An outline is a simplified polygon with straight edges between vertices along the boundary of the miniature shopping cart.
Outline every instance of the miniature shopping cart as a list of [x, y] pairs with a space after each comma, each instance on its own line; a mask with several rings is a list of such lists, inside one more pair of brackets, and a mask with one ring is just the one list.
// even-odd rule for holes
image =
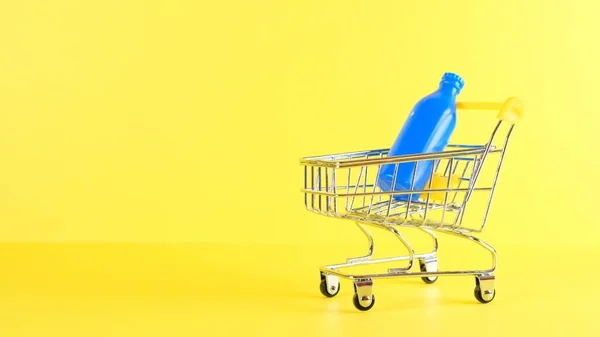
[[[369, 244], [368, 254], [362, 257], [350, 258], [344, 263], [320, 267], [320, 289], [323, 296], [330, 297], [337, 295], [340, 289], [339, 277], [352, 280], [354, 285], [353, 303], [358, 310], [366, 311], [374, 307], [373, 280], [379, 278], [420, 277], [427, 284], [435, 282], [439, 276], [454, 275], [475, 275], [474, 296], [480, 303], [490, 303], [495, 297], [495, 275], [497, 256], [493, 247], [473, 235], [484, 230], [509, 138], [515, 125], [519, 122], [523, 113], [523, 104], [518, 98], [509, 98], [504, 103], [462, 102], [457, 104], [457, 110], [494, 110], [499, 112], [498, 120], [487, 143], [483, 145], [449, 145], [443, 152], [396, 156], [387, 156], [388, 149], [375, 150], [302, 158], [301, 163], [304, 168], [304, 196], [306, 208], [315, 213], [331, 217], [352, 220], [367, 237]], [[438, 241], [435, 232], [448, 234], [466, 239], [482, 247], [491, 254], [491, 265], [489, 269], [444, 271], [438, 269]], [[415, 173], [418, 166], [430, 162], [429, 179], [424, 190], [413, 189], [415, 178], [413, 173], [411, 188], [406, 190], [381, 190], [378, 183], [379, 173], [383, 166], [413, 163]], [[376, 227], [393, 233], [408, 251], [408, 255], [373, 259], [374, 241], [366, 226]], [[418, 254], [400, 230], [410, 226], [430, 237], [433, 247], [430, 252]], [[344, 268], [407, 260], [407, 265], [389, 269], [384, 273], [352, 274], [340, 271]], [[468, 220], [471, 212], [479, 213], [474, 220]], [[411, 271], [417, 260], [419, 271]], [[501, 139], [500, 146], [494, 144], [495, 139]], [[403, 195], [412, 195], [407, 198], [397, 198]]]

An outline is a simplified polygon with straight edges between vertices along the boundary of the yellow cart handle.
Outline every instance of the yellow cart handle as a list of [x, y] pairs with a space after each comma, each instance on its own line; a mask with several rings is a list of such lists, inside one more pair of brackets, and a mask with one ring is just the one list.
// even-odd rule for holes
[[500, 110], [497, 118], [503, 121], [513, 124], [519, 123], [522, 118], [524, 109], [523, 102], [519, 99], [515, 97], [512, 97], [507, 99], [504, 103], [490, 102], [457, 102], [456, 107], [457, 109], [470, 110]]

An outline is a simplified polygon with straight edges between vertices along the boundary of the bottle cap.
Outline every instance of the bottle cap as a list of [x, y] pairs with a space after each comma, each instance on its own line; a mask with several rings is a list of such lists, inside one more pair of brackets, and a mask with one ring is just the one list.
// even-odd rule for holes
[[450, 72], [447, 72], [443, 74], [441, 82], [444, 83], [444, 82], [455, 86], [458, 90], [460, 92], [464, 86], [464, 81], [458, 74]]

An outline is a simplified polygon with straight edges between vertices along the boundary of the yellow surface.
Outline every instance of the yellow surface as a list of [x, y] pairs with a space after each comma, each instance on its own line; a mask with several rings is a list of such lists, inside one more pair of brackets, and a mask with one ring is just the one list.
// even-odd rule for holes
[[[0, 199], [0, 311], [0, 336], [159, 336], [262, 335], [349, 335], [355, 332], [436, 336], [497, 335], [598, 336], [594, 321], [599, 291], [594, 280], [600, 228], [594, 204], [600, 167], [596, 157], [600, 124], [596, 96], [600, 54], [597, 41], [599, 1], [370, 1], [198, 1], [194, 0], [14, 1], [0, 1]], [[527, 115], [515, 129], [484, 238], [497, 246], [500, 256], [497, 300], [490, 307], [472, 305], [472, 278], [456, 278], [426, 288], [417, 281], [378, 287], [376, 310], [361, 316], [351, 308], [347, 283], [339, 300], [321, 300], [316, 284], [318, 265], [351, 254], [338, 246], [360, 244], [363, 235], [349, 224], [305, 212], [302, 206], [300, 156], [389, 147], [414, 102], [435, 88], [444, 71], [458, 72], [466, 81], [460, 100], [495, 102], [517, 95], [523, 100]], [[453, 142], [485, 143], [497, 113], [463, 112]], [[191, 244], [184, 246], [145, 246], [151, 243]], [[467, 253], [466, 263], [480, 255]], [[565, 277], [563, 270], [580, 274]]]
[[[584, 270], [596, 264], [599, 249], [564, 247], [564, 253], [577, 254], [575, 260], [558, 250], [538, 247], [500, 246], [502, 262], [497, 281], [497, 298], [491, 303], [481, 306], [473, 296], [474, 280], [470, 277], [441, 278], [432, 286], [415, 279], [375, 282], [376, 306], [369, 312], [358, 312], [351, 304], [351, 284], [343, 281], [337, 298], [327, 299], [320, 296], [315, 266], [324, 261], [333, 262], [349, 253], [362, 253], [361, 246], [279, 245], [109, 245], [66, 245], [0, 245], [2, 276], [0, 280], [0, 331], [4, 337], [41, 336], [291, 336], [385, 336], [394, 334], [432, 336], [576, 336], [587, 337], [598, 336], [597, 307], [600, 296], [597, 280]], [[276, 269], [267, 267], [266, 260], [276, 265]], [[446, 258], [440, 265], [449, 266]], [[564, 269], [574, 273], [567, 276]]]

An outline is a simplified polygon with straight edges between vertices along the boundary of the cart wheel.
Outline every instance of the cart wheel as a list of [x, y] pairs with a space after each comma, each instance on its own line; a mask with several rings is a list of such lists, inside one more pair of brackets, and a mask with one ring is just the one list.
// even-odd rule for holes
[[353, 297], [353, 303], [356, 308], [361, 311], [367, 311], [371, 309], [374, 306], [375, 302], [375, 296], [376, 295], [372, 294], [369, 299], [362, 299], [364, 300], [359, 299], [359, 296], [356, 292]]
[[494, 300], [496, 293], [495, 286], [494, 288], [495, 277], [491, 275], [485, 276], [476, 276], [476, 285], [474, 291], [474, 295], [477, 300], [481, 303], [489, 303]]
[[432, 284], [436, 282], [438, 278], [437, 276], [435, 277], [423, 277], [421, 278], [424, 283], [428, 284]]
[[489, 303], [495, 298], [496, 292], [495, 290], [491, 291], [491, 294], [483, 294], [481, 288], [477, 285], [474, 290], [474, 295], [477, 300], [481, 303]]
[[339, 293], [340, 287], [339, 283], [336, 285], [330, 285], [328, 286], [326, 281], [325, 280], [321, 280], [320, 285], [320, 290], [323, 295], [327, 297], [333, 297], [337, 295]]
[[339, 293], [340, 289], [340, 285], [339, 280], [336, 276], [332, 275], [325, 275], [321, 274], [320, 291], [325, 297], [329, 297], [330, 298], [335, 296]]
[[369, 310], [374, 306], [375, 302], [375, 297], [373, 294], [373, 282], [371, 278], [360, 278], [354, 280], [354, 287], [355, 293], [353, 299], [353, 303], [356, 308], [361, 311], [365, 311]]
[[[437, 258], [428, 258], [426, 259], [420, 259], [419, 262], [420, 271], [423, 272], [437, 272]], [[421, 277], [422, 281], [428, 284], [432, 284], [437, 281], [438, 277], [436, 276], [424, 276], [426, 277]]]

